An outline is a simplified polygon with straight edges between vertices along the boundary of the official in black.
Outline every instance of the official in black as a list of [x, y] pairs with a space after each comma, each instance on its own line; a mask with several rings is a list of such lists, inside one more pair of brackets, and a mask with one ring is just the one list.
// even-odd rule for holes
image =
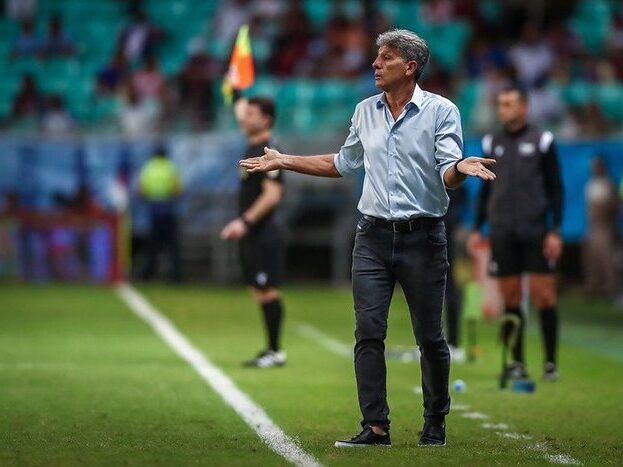
[[[227, 224], [221, 231], [221, 238], [225, 240], [239, 241], [240, 260], [245, 283], [250, 286], [255, 299], [262, 310], [267, 336], [267, 346], [256, 357], [243, 363], [247, 367], [266, 368], [285, 365], [286, 361], [286, 354], [280, 347], [280, 335], [284, 313], [282, 301], [278, 287], [280, 280], [283, 249], [279, 230], [274, 220], [274, 211], [282, 199], [283, 189], [283, 176], [281, 170], [275, 170], [264, 173], [250, 173], [240, 168], [241, 184], [239, 194], [239, 216]], [[244, 158], [255, 157], [264, 154], [264, 147], [275, 147], [272, 133], [272, 129], [276, 114], [274, 102], [269, 98], [255, 97], [247, 100], [243, 98], [237, 102], [237, 117], [242, 131], [245, 135], [249, 144], [244, 154]]]
[[469, 240], [472, 246], [482, 240], [480, 229], [487, 220], [491, 226], [492, 257], [489, 269], [490, 274], [497, 277], [504, 301], [506, 314], [513, 315], [519, 320], [518, 337], [514, 345], [511, 375], [517, 378], [527, 377], [523, 344], [525, 319], [520, 307], [522, 298], [521, 273], [529, 273], [529, 286], [532, 302], [539, 312], [545, 350], [544, 379], [553, 381], [558, 378], [556, 353], [558, 338], [558, 319], [555, 271], [562, 252], [562, 241], [560, 231], [562, 221], [563, 189], [554, 138], [551, 132], [541, 130], [527, 123], [528, 99], [525, 90], [517, 86], [511, 86], [501, 91], [497, 97], [497, 112], [504, 129], [496, 133], [485, 135], [482, 142], [484, 155], [497, 161], [495, 166], [496, 180], [485, 183], [480, 193], [475, 229]]

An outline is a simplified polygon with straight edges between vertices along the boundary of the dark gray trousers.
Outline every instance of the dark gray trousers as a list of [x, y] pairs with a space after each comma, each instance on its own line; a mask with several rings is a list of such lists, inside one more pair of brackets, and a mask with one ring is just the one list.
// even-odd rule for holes
[[448, 268], [445, 227], [441, 220], [428, 222], [413, 232], [400, 233], [375, 225], [364, 217], [358, 223], [353, 253], [352, 276], [356, 322], [354, 359], [360, 408], [363, 416], [362, 425], [377, 424], [389, 426], [389, 411], [386, 389], [386, 365], [384, 352], [389, 308], [396, 281], [402, 286], [409, 308], [413, 331], [421, 352], [422, 383], [425, 420], [441, 421], [449, 411], [450, 401], [448, 386], [450, 359], [448, 347], [442, 329], [442, 308]]

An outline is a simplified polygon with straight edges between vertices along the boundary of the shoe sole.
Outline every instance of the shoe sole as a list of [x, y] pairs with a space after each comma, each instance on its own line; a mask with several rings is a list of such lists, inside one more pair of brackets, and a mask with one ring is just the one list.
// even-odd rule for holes
[[373, 447], [392, 448], [391, 444], [357, 444], [338, 441], [334, 442], [334, 447], [339, 448], [364, 448]]

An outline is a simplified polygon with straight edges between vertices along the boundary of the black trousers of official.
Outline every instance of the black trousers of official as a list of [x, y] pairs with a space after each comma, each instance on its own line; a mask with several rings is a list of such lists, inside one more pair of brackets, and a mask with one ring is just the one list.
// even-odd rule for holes
[[442, 308], [448, 268], [445, 228], [441, 220], [428, 222], [412, 232], [399, 233], [374, 224], [364, 217], [358, 223], [353, 254], [352, 279], [356, 321], [356, 342], [354, 355], [359, 403], [363, 418], [362, 426], [377, 424], [389, 426], [389, 407], [387, 402], [385, 349], [384, 342], [386, 335], [389, 308], [396, 282], [400, 284], [404, 292], [409, 308], [413, 331], [421, 352], [422, 385], [424, 402], [424, 418], [433, 422], [442, 420], [449, 411], [450, 401], [448, 386], [450, 359], [448, 347], [442, 329]]

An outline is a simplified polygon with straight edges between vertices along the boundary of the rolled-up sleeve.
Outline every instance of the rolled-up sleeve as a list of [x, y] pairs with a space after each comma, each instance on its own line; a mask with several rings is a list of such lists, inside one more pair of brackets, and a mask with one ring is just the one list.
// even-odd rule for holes
[[437, 114], [435, 141], [435, 147], [436, 169], [439, 171], [442, 181], [445, 173], [454, 163], [463, 157], [463, 147], [462, 130], [459, 109], [453, 105], [447, 110], [441, 109]]
[[363, 159], [364, 153], [363, 146], [357, 132], [357, 116], [358, 108], [357, 108], [352, 118], [348, 136], [341, 148], [334, 158], [334, 164], [336, 169], [342, 177], [353, 173], [363, 165]]

